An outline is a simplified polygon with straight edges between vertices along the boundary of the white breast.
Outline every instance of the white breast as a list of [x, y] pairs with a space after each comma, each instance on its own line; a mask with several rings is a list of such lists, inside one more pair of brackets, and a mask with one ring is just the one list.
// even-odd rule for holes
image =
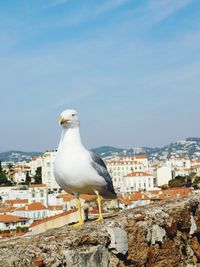
[[99, 176], [95, 169], [92, 167], [90, 154], [83, 146], [81, 142], [79, 131], [78, 127], [72, 128], [63, 131], [60, 143], [56, 157], [54, 167], [54, 172], [55, 178], [57, 182], [61, 187], [61, 188], [70, 193], [87, 193], [91, 194], [92, 193], [99, 188], [106, 185], [106, 183], [103, 177]]
[[97, 188], [105, 185], [105, 180], [100, 176], [98, 174], [93, 168], [90, 162], [90, 155], [87, 150], [83, 151], [82, 149], [75, 151], [69, 149], [66, 151], [61, 151], [57, 154], [54, 167], [54, 172], [57, 183], [66, 191], [74, 193], [76, 191], [83, 193], [91, 193], [91, 190], [97, 190]]

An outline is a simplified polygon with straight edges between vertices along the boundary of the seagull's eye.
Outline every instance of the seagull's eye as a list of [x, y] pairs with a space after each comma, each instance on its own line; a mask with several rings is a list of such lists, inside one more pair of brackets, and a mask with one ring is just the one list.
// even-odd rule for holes
[[72, 114], [72, 117], [76, 116], [76, 114]]

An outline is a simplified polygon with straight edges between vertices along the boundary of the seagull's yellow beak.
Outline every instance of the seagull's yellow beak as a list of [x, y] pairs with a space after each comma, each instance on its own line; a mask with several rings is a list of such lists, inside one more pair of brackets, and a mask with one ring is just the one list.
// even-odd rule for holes
[[65, 119], [67, 118], [61, 117], [60, 118], [59, 123], [61, 124], [59, 125], [67, 124], [69, 120]]

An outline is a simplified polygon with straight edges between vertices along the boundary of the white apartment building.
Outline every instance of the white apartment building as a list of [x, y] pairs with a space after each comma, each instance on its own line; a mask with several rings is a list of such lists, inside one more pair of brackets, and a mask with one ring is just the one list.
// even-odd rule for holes
[[57, 152], [55, 151], [46, 151], [42, 156], [42, 183], [47, 185], [50, 189], [58, 189], [60, 188], [55, 179], [53, 169], [55, 158]]
[[42, 157], [40, 156], [38, 157], [32, 157], [30, 162], [27, 163], [27, 164], [30, 168], [30, 175], [33, 176], [36, 174], [36, 171], [38, 167], [42, 167]]
[[13, 181], [17, 183], [17, 184], [22, 183], [26, 181], [26, 176], [28, 172], [30, 175], [30, 168], [27, 163], [19, 162], [20, 163], [16, 163], [13, 167], [13, 173], [12, 177]]
[[0, 214], [0, 230], [4, 231], [5, 230], [14, 230], [18, 227], [20, 227], [21, 228], [30, 226], [31, 222], [33, 222], [28, 219], [23, 217], [22, 217], [5, 214]]
[[[119, 160], [125, 162], [130, 161], [134, 161], [138, 163], [141, 163], [145, 172], [148, 172], [148, 159], [146, 155], [140, 154], [142, 155], [123, 156], [119, 157]], [[139, 168], [138, 171], [140, 171]]]
[[160, 185], [168, 184], [169, 180], [173, 179], [172, 178], [172, 171], [171, 167], [163, 166], [159, 167], [158, 167], [156, 171], [156, 182], [157, 186], [162, 186]]
[[33, 220], [37, 220], [45, 218], [48, 216], [48, 209], [43, 204], [38, 202], [39, 203], [34, 203], [26, 205], [17, 209], [12, 212], [12, 215], [28, 218]]
[[31, 184], [28, 189], [29, 195], [29, 203], [32, 203], [39, 202], [46, 206], [48, 206], [48, 188], [46, 184]]
[[113, 184], [115, 188], [120, 190], [124, 186], [123, 177], [132, 172], [147, 172], [148, 170], [148, 161], [146, 156], [144, 155], [135, 155], [133, 156], [119, 157], [115, 160], [107, 160], [105, 163], [110, 174], [112, 178]]
[[191, 167], [191, 162], [189, 157], [185, 157], [181, 158], [173, 157], [174, 158], [170, 158], [166, 160], [166, 166], [168, 166], [172, 168], [173, 170], [173, 168], [184, 169], [190, 169]]
[[154, 188], [153, 180], [153, 176], [151, 174], [143, 172], [131, 172], [125, 176], [123, 180], [124, 184], [124, 186], [127, 192], [141, 191], [146, 190], [146, 191], [151, 190], [155, 189]]

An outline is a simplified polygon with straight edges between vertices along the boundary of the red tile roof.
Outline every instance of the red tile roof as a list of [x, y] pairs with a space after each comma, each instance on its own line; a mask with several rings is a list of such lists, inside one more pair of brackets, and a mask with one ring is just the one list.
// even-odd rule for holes
[[48, 185], [44, 184], [32, 184], [28, 187], [46, 187]]
[[8, 207], [0, 208], [0, 213], [4, 213], [11, 212], [17, 209], [16, 207], [10, 206], [12, 207]]
[[120, 160], [127, 159], [134, 159], [132, 160], [137, 159], [147, 159], [147, 155], [143, 154], [140, 154], [136, 155], [126, 156], [122, 156], [121, 155]]
[[63, 206], [61, 205], [52, 205], [47, 207], [49, 208], [47, 209], [52, 210], [63, 210]]
[[0, 222], [6, 223], [9, 222], [16, 222], [28, 220], [27, 218], [16, 216], [4, 214], [0, 214]]
[[24, 204], [28, 203], [28, 199], [16, 199], [14, 200], [5, 200], [5, 203], [8, 204], [12, 205], [15, 204]]
[[28, 211], [41, 210], [45, 210], [47, 209], [46, 206], [45, 206], [41, 203], [39, 202], [35, 202], [37, 203], [32, 203], [23, 207], [21, 207], [15, 210], [20, 211]]
[[132, 201], [129, 199], [124, 199], [120, 198], [119, 201], [119, 202], [123, 204], [128, 205], [132, 204]]
[[142, 176], [153, 176], [151, 174], [143, 172], [132, 172], [128, 174], [125, 176], [130, 177], [136, 177], [139, 176], [137, 177]]
[[76, 198], [72, 195], [67, 193], [63, 194], [61, 194], [56, 197], [64, 199], [62, 200], [66, 202], [68, 201], [70, 201]]

